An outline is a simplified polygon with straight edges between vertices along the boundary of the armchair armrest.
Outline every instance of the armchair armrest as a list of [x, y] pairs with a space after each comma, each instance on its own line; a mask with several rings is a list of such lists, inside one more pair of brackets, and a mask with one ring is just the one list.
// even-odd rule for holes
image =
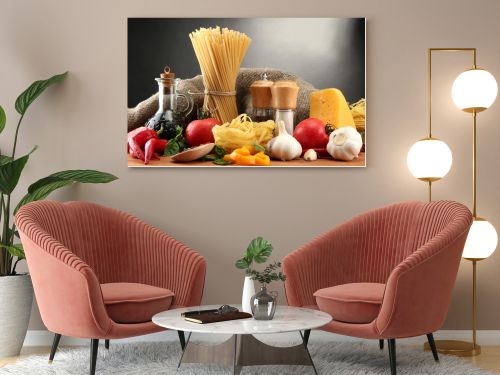
[[440, 329], [446, 317], [463, 249], [468, 234], [469, 226], [455, 239], [451, 240], [443, 233], [437, 236], [417, 250], [397, 266], [389, 276], [381, 309], [376, 321], [376, 327], [381, 336], [393, 338], [417, 336], [433, 332]]
[[112, 323], [105, 309], [99, 282], [96, 276], [89, 266], [58, 242], [47, 235], [40, 232], [27, 235], [20, 229], [20, 236], [25, 249], [28, 265], [35, 289], [36, 298], [44, 324], [50, 331], [64, 335], [83, 338], [92, 338], [104, 336], [110, 328]]

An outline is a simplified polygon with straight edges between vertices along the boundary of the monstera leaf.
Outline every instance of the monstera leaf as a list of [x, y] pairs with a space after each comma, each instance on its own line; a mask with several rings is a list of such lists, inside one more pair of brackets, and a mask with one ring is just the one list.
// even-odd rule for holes
[[264, 263], [272, 253], [273, 247], [270, 242], [266, 240], [261, 237], [257, 237], [251, 241], [247, 248], [245, 256], [235, 262], [235, 266], [240, 269], [248, 269], [251, 265], [254, 260], [257, 263]]
[[261, 237], [257, 237], [251, 241], [247, 249], [247, 257], [249, 256], [251, 258], [257, 263], [264, 263], [272, 253], [273, 247], [270, 242], [266, 240]]

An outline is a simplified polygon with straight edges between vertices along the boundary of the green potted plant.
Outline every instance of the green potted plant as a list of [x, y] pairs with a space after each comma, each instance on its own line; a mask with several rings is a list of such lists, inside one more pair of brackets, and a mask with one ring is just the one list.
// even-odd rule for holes
[[[263, 271], [258, 271], [252, 268], [254, 262], [261, 264], [266, 262], [272, 253], [273, 247], [271, 243], [261, 237], [257, 237], [251, 241], [248, 246], [244, 257], [236, 261], [235, 266], [240, 269], [245, 269], [245, 279], [242, 297], [242, 310], [253, 314], [256, 319], [264, 320], [265, 319], [272, 319], [276, 306], [276, 295], [267, 293], [267, 284], [273, 281], [286, 281], [286, 276], [279, 270], [281, 267], [281, 262], [270, 263]], [[253, 280], [257, 280], [261, 285], [261, 290], [256, 295]], [[265, 305], [270, 305], [272, 300], [272, 307], [267, 315], [263, 314]]]
[[245, 269], [245, 276], [242, 295], [242, 311], [251, 313], [250, 299], [255, 293], [255, 289], [251, 274], [251, 267], [254, 261], [257, 263], [264, 263], [268, 258], [272, 252], [273, 248], [270, 242], [261, 237], [257, 237], [250, 242], [243, 258], [239, 259], [235, 262], [235, 266], [239, 269]]
[[[18, 355], [24, 341], [29, 321], [33, 296], [33, 290], [29, 274], [19, 274], [16, 270], [17, 265], [25, 256], [13, 218], [18, 209], [25, 204], [46, 198], [51, 192], [76, 182], [89, 183], [107, 183], [117, 179], [113, 175], [93, 170], [68, 170], [54, 173], [37, 181], [29, 186], [27, 192], [16, 205], [12, 200], [12, 194], [32, 153], [36, 150], [36, 146], [26, 155], [16, 157], [16, 151], [20, 127], [29, 107], [46, 88], [65, 79], [67, 73], [63, 73], [44, 80], [37, 81], [32, 84], [22, 93], [18, 97], [15, 103], [15, 108], [20, 116], [16, 127], [12, 152], [0, 154], [0, 220], [1, 224], [0, 239], [0, 317], [0, 358]], [[6, 115], [4, 110], [0, 105], [0, 133], [6, 128]]]
[[252, 269], [250, 272], [252, 280], [256, 280], [261, 284], [260, 291], [258, 292], [251, 298], [250, 303], [254, 319], [259, 320], [269, 320], [273, 319], [275, 313], [277, 302], [276, 300], [278, 293], [273, 291], [269, 292], [267, 290], [267, 285], [273, 281], [285, 281], [286, 277], [281, 270], [281, 262], [275, 262], [266, 266], [263, 271], [259, 271]]

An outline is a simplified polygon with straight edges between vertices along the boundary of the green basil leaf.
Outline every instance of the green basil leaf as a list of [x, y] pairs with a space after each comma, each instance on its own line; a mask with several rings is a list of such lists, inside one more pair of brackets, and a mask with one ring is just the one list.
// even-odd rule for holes
[[214, 162], [213, 163], [217, 165], [231, 165], [232, 163], [232, 162], [224, 160], [225, 159], [216, 159], [212, 161]]
[[4, 130], [6, 123], [6, 115], [4, 110], [2, 106], [0, 106], [0, 133]]
[[167, 143], [167, 144], [164, 151], [164, 156], [170, 156], [174, 155], [178, 153], [180, 149], [178, 144], [177, 141], [176, 142], [175, 139]]
[[33, 101], [50, 86], [54, 84], [62, 81], [67, 76], [67, 72], [54, 76], [46, 80], [42, 80], [36, 81], [29, 86], [24, 92], [20, 94], [15, 103], [15, 108], [19, 114], [24, 115], [26, 111]]
[[258, 144], [254, 144], [253, 146], [255, 149], [256, 150], [259, 152], [265, 152], [266, 150], [265, 148]]
[[215, 145], [214, 150], [215, 154], [220, 158], [223, 158], [226, 154], [225, 149], [217, 145]]
[[179, 140], [178, 139], [179, 151], [180, 152], [188, 148], [187, 142], [184, 137], [181, 136]]

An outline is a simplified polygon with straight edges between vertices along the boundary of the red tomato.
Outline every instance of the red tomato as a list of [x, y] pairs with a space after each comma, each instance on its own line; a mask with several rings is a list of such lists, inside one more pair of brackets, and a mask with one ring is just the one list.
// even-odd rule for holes
[[326, 148], [329, 140], [329, 137], [325, 129], [325, 124], [321, 120], [314, 118], [309, 118], [300, 122], [296, 127], [292, 135], [298, 140], [301, 145], [303, 150], [314, 149], [319, 149]]
[[195, 147], [203, 144], [210, 143], [214, 143], [214, 137], [212, 132], [212, 128], [216, 125], [220, 125], [221, 123], [218, 119], [212, 118], [206, 118], [208, 119], [196, 120], [192, 121], [186, 128], [185, 133], [185, 137], [187, 142], [190, 147]]

